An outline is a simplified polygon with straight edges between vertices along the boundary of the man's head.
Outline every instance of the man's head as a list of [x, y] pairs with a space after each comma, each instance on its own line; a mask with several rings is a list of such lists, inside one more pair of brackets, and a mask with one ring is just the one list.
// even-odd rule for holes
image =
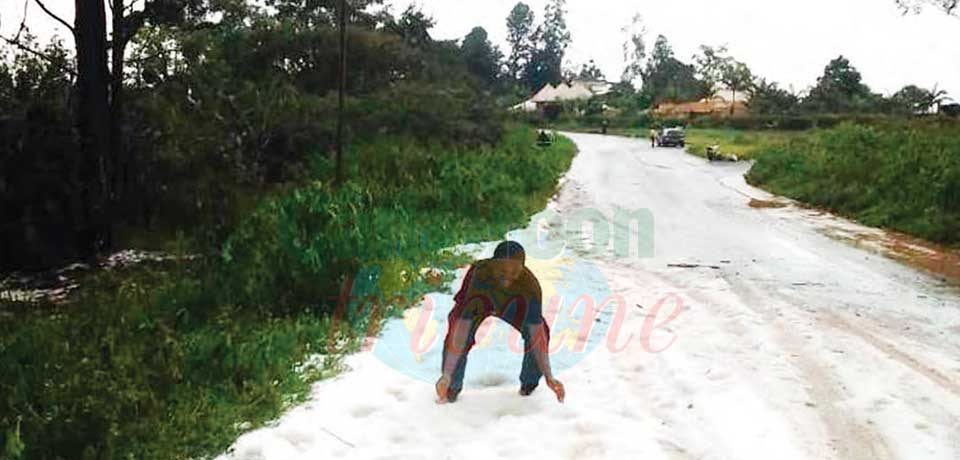
[[519, 243], [512, 241], [505, 241], [497, 246], [495, 250], [493, 259], [498, 261], [498, 274], [502, 285], [506, 287], [512, 285], [520, 276], [523, 272], [525, 260], [525, 250]]

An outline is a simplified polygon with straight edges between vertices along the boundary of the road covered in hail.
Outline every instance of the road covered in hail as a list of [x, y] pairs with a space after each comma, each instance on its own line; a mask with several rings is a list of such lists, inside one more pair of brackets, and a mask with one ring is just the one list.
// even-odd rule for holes
[[[437, 377], [451, 294], [433, 294], [403, 319], [392, 320], [367, 350], [347, 358], [347, 372], [315, 385], [309, 399], [268, 426], [240, 437], [223, 459], [412, 458], [536, 458], [923, 459], [960, 459], [960, 292], [942, 279], [888, 257], [885, 233], [794, 204], [747, 185], [742, 177], [750, 165], [742, 163], [711, 164], [675, 149], [651, 149], [645, 141], [571, 133], [580, 151], [556, 198], [528, 227], [508, 235], [528, 246], [528, 265], [542, 282], [546, 315], [553, 329], [551, 361], [568, 394], [562, 406], [543, 385], [528, 399], [517, 394], [522, 351], [508, 325], [489, 318], [469, 359], [466, 387], [456, 404], [436, 405], [433, 384]], [[480, 258], [491, 254], [493, 243], [466, 248]], [[929, 249], [908, 247], [915, 254]]]

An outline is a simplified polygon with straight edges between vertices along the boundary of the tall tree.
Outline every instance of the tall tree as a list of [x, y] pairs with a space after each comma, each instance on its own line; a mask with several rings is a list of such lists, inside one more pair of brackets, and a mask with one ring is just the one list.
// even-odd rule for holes
[[464, 39], [461, 46], [461, 52], [468, 70], [489, 88], [495, 86], [499, 79], [502, 55], [498, 49], [492, 45], [488, 38], [487, 32], [481, 27], [475, 27]]
[[749, 89], [753, 82], [753, 77], [752, 73], [747, 65], [736, 60], [730, 59], [722, 70], [721, 80], [733, 94], [733, 101], [731, 101], [730, 112], [732, 116], [735, 112], [736, 104], [736, 96], [738, 92], [743, 93]]
[[697, 71], [697, 76], [702, 83], [707, 95], [714, 95], [719, 88], [721, 84], [733, 92], [733, 100], [730, 109], [732, 115], [735, 111], [737, 93], [743, 93], [750, 89], [753, 84], [754, 77], [747, 65], [729, 56], [726, 46], [713, 47], [702, 45], [699, 53], [693, 57]]
[[[71, 28], [76, 42], [78, 104], [76, 113], [85, 165], [96, 164], [96, 185], [92, 182], [94, 175], [81, 172], [88, 217], [97, 236], [91, 236], [101, 248], [112, 246], [113, 224], [120, 216], [121, 202], [129, 191], [131, 177], [136, 166], [132, 153], [125, 145], [125, 99], [124, 95], [127, 47], [140, 30], [147, 24], [172, 26], [201, 23], [214, 4], [204, 0], [109, 0], [111, 33], [108, 42], [106, 32], [107, 17], [103, 0], [75, 0], [75, 25]], [[227, 16], [243, 9], [239, 0], [221, 0], [214, 5]], [[67, 22], [57, 17], [39, 0], [33, 0], [46, 12], [68, 27]]]
[[[275, 9], [279, 18], [295, 28], [306, 30], [312, 30], [324, 26], [336, 26], [338, 19], [338, 6], [341, 0], [265, 0], [266, 5]], [[348, 22], [352, 23], [373, 24], [376, 20], [376, 14], [369, 13], [371, 7], [383, 4], [383, 0], [348, 0], [348, 8], [350, 15]], [[231, 0], [205, 0], [218, 6]]]
[[510, 55], [507, 62], [507, 71], [511, 79], [517, 80], [521, 79], [523, 68], [530, 62], [535, 46], [533, 42], [534, 28], [534, 14], [527, 4], [521, 2], [515, 5], [507, 19], [507, 41], [510, 46]]
[[135, 166], [131, 157], [133, 152], [127, 151], [123, 127], [125, 123], [125, 96], [124, 91], [126, 50], [131, 40], [147, 22], [161, 24], [178, 23], [187, 8], [194, 12], [196, 0], [146, 0], [142, 10], [134, 11], [136, 0], [111, 0], [110, 4], [111, 8], [110, 73], [109, 87], [111, 139], [109, 164], [110, 200], [110, 207], [116, 211], [120, 206], [119, 202], [128, 191], [130, 177]]
[[386, 29], [391, 31], [403, 38], [405, 42], [414, 47], [422, 47], [434, 41], [429, 32], [436, 24], [435, 20], [411, 4], [401, 15], [399, 18], [390, 18], [385, 25]]
[[[121, 203], [132, 187], [132, 179], [138, 167], [134, 151], [127, 148], [124, 128], [126, 123], [125, 88], [127, 48], [139, 31], [147, 24], [182, 27], [188, 24], [198, 24], [203, 22], [207, 13], [214, 7], [227, 17], [245, 9], [237, 0], [222, 0], [212, 6], [203, 0], [108, 0], [111, 14], [111, 31], [109, 45], [110, 72], [109, 81], [109, 108], [110, 144], [109, 155], [105, 162], [108, 185], [108, 204], [111, 221], [119, 217]], [[77, 4], [92, 2], [77, 0]], [[103, 0], [93, 0], [102, 5]]]
[[622, 110], [629, 111], [638, 111], [646, 109], [650, 107], [650, 101], [647, 95], [642, 92], [638, 93], [630, 81], [622, 80], [613, 84], [609, 93], [604, 96], [607, 104]]
[[726, 46], [713, 47], [705, 45], [701, 45], [699, 54], [693, 56], [698, 78], [704, 83], [709, 95], [715, 94], [724, 78], [724, 71], [730, 64], [731, 59], [727, 54], [727, 50]]
[[768, 82], [764, 79], [758, 78], [751, 87], [749, 91], [751, 96], [747, 105], [753, 113], [764, 115], [784, 115], [794, 113], [799, 103], [799, 98], [795, 95], [788, 91], [780, 88], [775, 82]]
[[650, 62], [648, 62], [648, 68], [654, 67], [658, 65], [662, 65], [672, 59], [675, 59], [675, 55], [671, 45], [666, 37], [662, 35], [659, 35], [656, 40], [650, 56]]
[[77, 114], [77, 123], [81, 144], [81, 154], [78, 158], [74, 172], [77, 189], [81, 191], [78, 203], [74, 207], [76, 221], [81, 222], [77, 226], [80, 230], [80, 246], [85, 255], [95, 255], [103, 245], [110, 245], [111, 232], [109, 166], [112, 137], [109, 92], [110, 78], [107, 65], [107, 47], [106, 18], [103, 0], [75, 0], [75, 21], [72, 29], [75, 35], [77, 56], [77, 91], [78, 95]]
[[659, 35], [652, 50], [643, 74], [643, 91], [655, 105], [665, 101], [676, 101], [674, 102], [697, 100], [705, 96], [706, 91], [703, 83], [697, 79], [694, 66], [678, 60], [666, 37]]
[[571, 41], [571, 36], [567, 28], [565, 17], [565, 9], [566, 0], [550, 0], [545, 9], [544, 23], [538, 27], [535, 36], [536, 46], [531, 59], [524, 71], [524, 81], [529, 88], [536, 90], [547, 84], [556, 84], [563, 80], [563, 69], [562, 65], [566, 50]]
[[839, 56], [827, 65], [822, 76], [818, 78], [817, 85], [811, 89], [809, 94], [804, 101], [804, 106], [809, 110], [831, 113], [843, 113], [862, 108], [873, 102], [874, 96], [866, 85], [862, 83], [862, 77], [859, 71], [843, 56]]
[[620, 80], [632, 84], [636, 83], [642, 78], [647, 51], [645, 39], [646, 31], [640, 14], [636, 14], [632, 19], [630, 24], [624, 27], [621, 31], [625, 36], [625, 40], [623, 46], [623, 58], [625, 67]]
[[577, 77], [584, 80], [601, 81], [605, 80], [605, 77], [601, 69], [598, 67], [592, 58], [587, 64], [583, 64], [581, 68]]
[[946, 91], [935, 87], [931, 90], [919, 87], [915, 85], [908, 85], [892, 95], [890, 99], [894, 106], [901, 108], [901, 111], [910, 114], [929, 112], [941, 104], [948, 99]]

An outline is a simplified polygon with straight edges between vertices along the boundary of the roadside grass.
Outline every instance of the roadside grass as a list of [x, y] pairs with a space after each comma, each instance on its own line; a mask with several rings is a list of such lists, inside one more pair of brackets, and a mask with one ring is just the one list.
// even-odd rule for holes
[[746, 177], [748, 182], [778, 194], [790, 197], [854, 219], [866, 225], [892, 229], [939, 243], [957, 246], [960, 242], [960, 126], [956, 123], [899, 122], [872, 126], [849, 124], [790, 139], [786, 142], [755, 151], [756, 163]]
[[738, 159], [745, 160], [752, 159], [758, 153], [788, 142], [793, 139], [804, 136], [808, 132], [764, 130], [707, 129], [692, 128], [686, 130], [686, 151], [691, 154], [706, 158], [706, 148], [715, 145], [719, 145], [721, 153], [725, 155], [736, 155]]
[[[328, 183], [333, 168], [328, 156], [315, 157], [311, 183], [267, 196], [235, 229], [220, 252], [186, 263], [173, 262], [93, 275], [69, 305], [38, 310], [19, 309], [0, 318], [0, 459], [44, 458], [83, 459], [103, 458], [172, 459], [204, 458], [224, 451], [242, 432], [262, 425], [305, 397], [312, 382], [338, 373], [342, 356], [357, 349], [367, 334], [376, 334], [383, 322], [437, 287], [436, 279], [422, 274], [422, 268], [440, 269], [448, 282], [453, 268], [466, 262], [465, 256], [442, 250], [457, 244], [500, 238], [506, 230], [525, 224], [530, 215], [544, 207], [573, 159], [575, 145], [561, 137], [550, 148], [537, 148], [535, 131], [513, 126], [498, 145], [472, 148], [438, 144], [430, 145], [404, 138], [386, 138], [356, 146], [347, 157], [350, 182], [338, 188]], [[342, 293], [373, 300], [372, 305], [352, 300], [343, 315], [338, 314]]]

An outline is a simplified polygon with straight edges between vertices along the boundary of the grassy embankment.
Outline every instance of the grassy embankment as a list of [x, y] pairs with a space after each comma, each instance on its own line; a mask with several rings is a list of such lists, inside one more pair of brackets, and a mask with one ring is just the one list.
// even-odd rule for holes
[[960, 244], [960, 127], [955, 123], [901, 123], [878, 126], [845, 124], [833, 129], [820, 131], [754, 152], [756, 163], [747, 176], [748, 182], [766, 189], [855, 219], [867, 225], [892, 229], [939, 243], [954, 245]]
[[722, 154], [727, 155], [735, 155], [740, 159], [752, 159], [758, 153], [783, 144], [790, 140], [803, 136], [807, 132], [766, 130], [760, 131], [725, 129], [707, 129], [691, 128], [686, 131], [686, 151], [697, 156], [706, 157], [706, 149], [711, 146], [718, 145]]
[[[437, 286], [420, 274], [423, 267], [452, 268], [464, 259], [443, 249], [463, 242], [496, 239], [509, 229], [523, 225], [530, 214], [542, 208], [555, 190], [559, 176], [568, 169], [576, 147], [563, 138], [546, 150], [535, 147], [535, 135], [529, 129], [513, 128], [499, 145], [472, 149], [418, 143], [402, 139], [386, 139], [353, 148], [349, 156], [349, 183], [337, 189], [319, 181], [265, 198], [224, 243], [222, 255], [180, 264], [172, 263], [94, 276], [70, 305], [7, 311], [0, 319], [0, 458], [89, 458], [186, 459], [212, 455], [226, 448], [240, 433], [273, 418], [305, 395], [310, 382], [337, 373], [340, 357], [356, 349], [363, 336]], [[382, 310], [349, 311], [338, 325], [331, 318], [343, 281], [361, 272], [375, 276], [369, 282], [356, 284], [351, 294], [407, 301], [385, 302]], [[331, 163], [325, 155], [314, 159], [313, 178], [331, 178]], [[297, 366], [319, 353], [322, 359], [297, 371]]]
[[890, 121], [868, 125], [845, 123], [833, 128], [804, 131], [749, 131], [706, 129], [690, 129], [687, 133], [687, 152], [704, 157], [707, 145], [720, 145], [721, 152], [757, 161], [746, 177], [750, 183], [768, 190], [854, 219], [866, 225], [891, 229], [939, 243], [954, 245], [960, 244], [960, 126], [951, 122]]

